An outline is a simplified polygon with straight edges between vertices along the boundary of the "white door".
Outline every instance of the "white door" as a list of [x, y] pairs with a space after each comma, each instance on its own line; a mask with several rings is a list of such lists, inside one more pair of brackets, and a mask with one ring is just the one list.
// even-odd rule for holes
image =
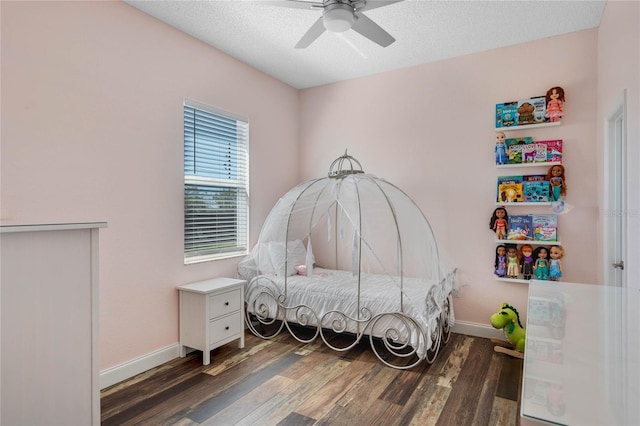
[[629, 336], [627, 326], [627, 301], [623, 294], [623, 287], [626, 287], [626, 272], [624, 267], [626, 250], [627, 183], [626, 168], [626, 138], [625, 119], [626, 91], [616, 101], [612, 112], [606, 120], [605, 139], [605, 210], [604, 247], [604, 273], [605, 285], [620, 287], [620, 291], [608, 292], [603, 302], [609, 321], [605, 333], [608, 341], [605, 352], [607, 370], [605, 386], [609, 401], [621, 424], [629, 408], [627, 374], [624, 360], [628, 351], [628, 343], [625, 336]]
[[606, 127], [606, 141], [607, 161], [605, 173], [605, 198], [606, 202], [605, 229], [605, 259], [604, 270], [605, 284], [620, 287], [626, 287], [626, 273], [624, 268], [626, 247], [626, 223], [627, 201], [626, 178], [626, 146], [625, 113], [626, 96], [624, 92], [616, 103], [614, 110], [607, 120]]

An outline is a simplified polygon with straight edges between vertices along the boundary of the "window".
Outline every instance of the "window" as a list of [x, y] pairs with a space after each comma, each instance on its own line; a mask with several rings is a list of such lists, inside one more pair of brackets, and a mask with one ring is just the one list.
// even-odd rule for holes
[[185, 100], [184, 109], [184, 264], [247, 254], [248, 240], [248, 124], [246, 120], [190, 100]]

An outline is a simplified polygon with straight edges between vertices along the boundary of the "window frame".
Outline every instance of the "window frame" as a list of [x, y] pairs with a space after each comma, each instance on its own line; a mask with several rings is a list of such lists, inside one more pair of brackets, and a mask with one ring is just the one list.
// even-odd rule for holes
[[[185, 265], [246, 255], [249, 251], [249, 123], [248, 119], [185, 97], [183, 104], [183, 172], [184, 176], [183, 187], [183, 260]], [[234, 121], [236, 125], [236, 137], [234, 146], [229, 146], [213, 137], [202, 136], [200, 148], [205, 147], [223, 148], [218, 156], [198, 162], [195, 154], [198, 149], [198, 128], [205, 133], [197, 124], [197, 115], [213, 118], [217, 117], [225, 121]], [[193, 203], [193, 188], [198, 186], [203, 204], [208, 204], [227, 189], [233, 189], [237, 198], [226, 205], [235, 216], [230, 228], [228, 224], [218, 225], [198, 225], [195, 210], [199, 208]], [[234, 239], [235, 243], [228, 250], [220, 247], [207, 250], [202, 246], [206, 244], [225, 244]], [[210, 210], [213, 216], [223, 216], [214, 218], [224, 222], [225, 218], [219, 206]], [[220, 164], [230, 164], [227, 176], [211, 176], [221, 171]], [[194, 235], [199, 232], [205, 234], [200, 243], [195, 243]], [[187, 122], [188, 113], [193, 115], [193, 122]], [[209, 170], [209, 173], [198, 173], [199, 168]], [[223, 231], [230, 231], [225, 239]]]

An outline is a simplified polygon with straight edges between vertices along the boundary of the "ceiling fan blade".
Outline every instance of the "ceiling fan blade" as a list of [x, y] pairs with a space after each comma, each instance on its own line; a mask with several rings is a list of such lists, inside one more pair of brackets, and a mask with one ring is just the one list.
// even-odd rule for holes
[[281, 7], [299, 9], [305, 9], [309, 10], [313, 9], [324, 8], [323, 1], [313, 2], [301, 0], [265, 0], [258, 3], [262, 5]]
[[386, 6], [403, 1], [404, 0], [366, 0], [364, 6], [359, 8], [357, 4], [353, 5], [356, 6], [356, 10], [360, 12], [371, 10], [382, 7]]
[[295, 48], [306, 48], [321, 35], [325, 32], [325, 28], [322, 16], [321, 16], [302, 37], [295, 46]]
[[377, 24], [363, 14], [355, 12], [357, 19], [353, 25], [352, 29], [374, 42], [385, 48], [394, 42], [395, 42], [395, 38], [388, 33]]

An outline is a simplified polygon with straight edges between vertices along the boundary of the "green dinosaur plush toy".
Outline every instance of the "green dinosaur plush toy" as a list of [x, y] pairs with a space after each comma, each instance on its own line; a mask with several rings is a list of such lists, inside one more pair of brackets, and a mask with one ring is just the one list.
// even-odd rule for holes
[[515, 350], [519, 352], [524, 352], [525, 348], [525, 342], [526, 332], [521, 323], [520, 320], [518, 311], [512, 306], [505, 302], [502, 306], [501, 310], [491, 316], [490, 321], [492, 326], [497, 329], [503, 329], [505, 337], [513, 345]]

